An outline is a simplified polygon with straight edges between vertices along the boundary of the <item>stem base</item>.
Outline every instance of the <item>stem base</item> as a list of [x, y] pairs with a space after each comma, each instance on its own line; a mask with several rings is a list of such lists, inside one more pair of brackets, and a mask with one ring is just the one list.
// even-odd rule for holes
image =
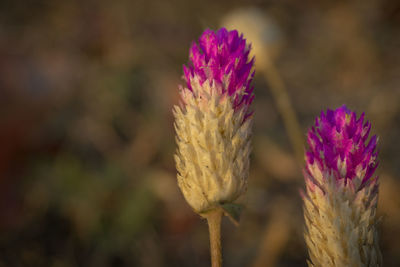
[[210, 242], [211, 263], [212, 267], [221, 267], [222, 265], [221, 242], [221, 223], [223, 212], [222, 208], [218, 208], [209, 212], [204, 216], [207, 220], [209, 228]]

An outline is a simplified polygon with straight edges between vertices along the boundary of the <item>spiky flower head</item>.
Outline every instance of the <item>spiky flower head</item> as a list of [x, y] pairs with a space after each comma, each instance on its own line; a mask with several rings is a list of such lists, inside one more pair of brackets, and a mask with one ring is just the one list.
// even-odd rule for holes
[[[308, 170], [315, 164], [321, 170], [330, 170], [334, 178], [339, 181], [343, 180], [344, 184], [352, 181], [356, 182], [367, 183], [372, 177], [378, 165], [376, 160], [377, 156], [376, 145], [377, 139], [375, 135], [368, 141], [369, 134], [371, 127], [370, 122], [364, 120], [364, 112], [357, 120], [356, 113], [349, 111], [345, 105], [333, 111], [328, 109], [325, 115], [322, 111], [320, 117], [316, 118], [315, 126], [311, 128], [308, 134], [308, 139], [309, 149], [306, 153], [306, 157]], [[361, 181], [355, 181], [361, 179]]]
[[198, 93], [194, 87], [197, 82], [201, 87], [205, 82], [214, 89], [220, 95], [227, 95], [229, 96], [233, 106], [236, 110], [243, 106], [248, 112], [248, 108], [254, 98], [253, 91], [251, 84], [254, 74], [252, 71], [254, 63], [254, 58], [249, 60], [250, 47], [244, 38], [236, 30], [228, 31], [223, 27], [216, 32], [208, 29], [204, 31], [199, 39], [198, 44], [193, 41], [189, 54], [189, 62], [188, 66], [183, 65], [184, 74], [184, 78], [187, 84], [187, 88], [194, 94]]
[[249, 166], [250, 142], [252, 115], [250, 105], [254, 97], [251, 82], [254, 74], [253, 67], [254, 59], [249, 59], [249, 53], [250, 47], [244, 38], [235, 31], [227, 31], [224, 27], [216, 31], [206, 30], [199, 39], [198, 43], [194, 42], [190, 49], [188, 66], [183, 67], [186, 86], [180, 88], [181, 105], [174, 107], [175, 124], [178, 148], [175, 157], [178, 174], [178, 183], [187, 201], [196, 212], [203, 213], [222, 204], [233, 202], [246, 191]]
[[378, 192], [378, 177], [373, 175], [378, 165], [376, 146], [377, 140], [376, 136], [369, 137], [371, 126], [370, 122], [364, 120], [364, 112], [359, 118], [344, 105], [336, 110], [327, 110], [326, 115], [323, 111], [316, 120], [315, 125], [308, 131], [308, 142], [309, 148], [306, 152], [306, 167], [304, 171], [307, 192], [303, 195], [305, 219], [307, 228], [305, 236], [310, 256], [310, 266], [381, 266], [381, 259], [376, 228], [376, 211]]

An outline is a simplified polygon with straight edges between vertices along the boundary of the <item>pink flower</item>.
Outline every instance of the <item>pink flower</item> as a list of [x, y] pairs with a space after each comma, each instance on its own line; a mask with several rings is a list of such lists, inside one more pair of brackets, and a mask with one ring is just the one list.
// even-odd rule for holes
[[198, 79], [201, 85], [206, 82], [219, 88], [219, 93], [232, 96], [233, 106], [236, 110], [245, 105], [247, 113], [246, 117], [251, 114], [248, 111], [248, 106], [252, 103], [254, 96], [251, 84], [254, 74], [252, 70], [254, 63], [254, 57], [249, 61], [249, 56], [250, 46], [246, 44], [246, 40], [236, 30], [227, 31], [224, 27], [215, 32], [208, 29], [204, 31], [200, 38], [198, 43], [193, 42], [189, 54], [189, 62], [188, 66], [183, 66], [184, 75], [188, 90], [193, 90], [192, 84], [195, 76]]

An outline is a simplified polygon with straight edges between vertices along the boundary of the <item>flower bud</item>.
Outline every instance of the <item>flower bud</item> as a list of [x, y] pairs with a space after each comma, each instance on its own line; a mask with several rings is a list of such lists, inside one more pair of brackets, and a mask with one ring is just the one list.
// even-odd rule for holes
[[250, 48], [245, 39], [235, 31], [227, 31], [224, 27], [216, 32], [207, 29], [201, 36], [198, 43], [193, 43], [190, 49], [188, 66], [184, 66], [184, 78], [187, 86], [180, 88], [181, 105], [174, 108], [177, 149], [175, 158], [178, 175], [178, 184], [185, 198], [191, 207], [198, 213], [203, 213], [227, 203], [232, 203], [246, 191], [249, 168], [249, 156], [251, 149], [250, 138], [251, 134], [252, 114], [249, 108], [254, 97], [251, 83], [254, 72], [252, 71], [254, 60], [248, 57]]
[[382, 266], [376, 223], [376, 212], [378, 193], [378, 177], [373, 176], [378, 165], [376, 146], [377, 140], [376, 136], [369, 137], [371, 125], [368, 121], [364, 121], [364, 113], [358, 119], [355, 113], [343, 106], [333, 111], [328, 109], [326, 114], [322, 113], [308, 133], [308, 143], [309, 147], [306, 153], [306, 166], [304, 173], [306, 184], [306, 192], [303, 196], [306, 227], [305, 237], [310, 257], [309, 266]]

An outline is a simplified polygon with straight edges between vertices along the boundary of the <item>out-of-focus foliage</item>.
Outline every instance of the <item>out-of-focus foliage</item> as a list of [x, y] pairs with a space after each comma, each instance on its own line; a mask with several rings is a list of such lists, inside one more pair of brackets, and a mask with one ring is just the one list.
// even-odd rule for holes
[[[321, 110], [346, 104], [358, 113], [365, 111], [373, 126], [373, 133], [380, 136], [380, 164], [381, 188], [378, 211], [382, 217], [381, 230], [381, 245], [385, 266], [400, 266], [400, 163], [400, 4], [396, 1], [246, 1], [182, 1], [143, 0], [95, 1], [1, 1], [0, 9], [0, 266], [205, 266], [209, 264], [207, 226], [188, 206], [177, 188], [173, 155], [175, 149], [172, 106], [178, 102], [178, 85], [182, 83], [182, 64], [186, 62], [190, 44], [206, 27], [217, 28], [223, 17], [236, 10], [255, 8], [281, 30], [282, 41], [275, 62], [285, 82], [304, 133]], [[246, 206], [240, 227], [236, 229], [227, 219], [223, 223], [224, 262], [226, 266], [306, 266], [306, 248], [302, 237], [303, 225], [301, 202], [298, 191], [303, 185], [301, 169], [297, 164], [280, 116], [263, 76], [255, 75], [255, 120], [252, 162]]]

